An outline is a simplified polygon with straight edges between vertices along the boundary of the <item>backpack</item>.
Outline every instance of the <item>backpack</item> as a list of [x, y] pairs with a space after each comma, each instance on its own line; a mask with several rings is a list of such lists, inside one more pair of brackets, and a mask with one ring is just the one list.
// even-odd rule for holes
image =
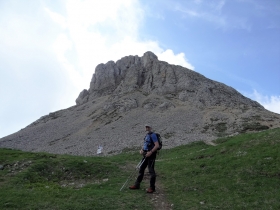
[[[162, 141], [161, 137], [159, 133], [155, 133], [157, 137], [159, 144], [159, 146], [157, 150], [161, 150], [162, 146]], [[151, 134], [149, 134], [150, 136], [151, 139]], [[154, 142], [152, 141], [151, 141], [152, 143]]]

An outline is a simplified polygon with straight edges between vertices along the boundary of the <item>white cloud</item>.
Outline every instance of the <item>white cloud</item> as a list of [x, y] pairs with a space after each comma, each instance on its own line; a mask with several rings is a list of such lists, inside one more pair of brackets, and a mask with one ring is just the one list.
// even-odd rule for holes
[[61, 0], [59, 8], [55, 3], [42, 0], [32, 4], [7, 2], [0, 9], [0, 75], [0, 90], [2, 102], [0, 112], [0, 137], [16, 131], [42, 116], [54, 111], [74, 105], [79, 92], [89, 87], [91, 78], [95, 68], [100, 63], [104, 63], [110, 60], [117, 60], [124, 56], [131, 55], [141, 56], [147, 51], [152, 51], [162, 60], [187, 67], [193, 67], [187, 60], [184, 53], [175, 54], [172, 50], [166, 50], [161, 47], [157, 40], [141, 40], [139, 29], [144, 22], [146, 15], [139, 1], [135, 0]]
[[224, 11], [226, 10], [225, 6], [227, 2], [225, 0], [222, 0], [218, 1], [204, 1], [203, 3], [200, 1], [195, 1], [194, 4], [189, 1], [183, 2], [176, 4], [175, 9], [175, 11], [179, 11], [184, 19], [186, 18], [190, 18], [194, 19], [194, 18], [210, 23], [214, 25], [218, 28], [225, 30], [234, 29], [243, 29], [249, 31], [251, 30], [251, 24], [247, 17], [242, 14], [243, 13], [228, 15], [230, 14]]
[[47, 13], [48, 13], [52, 20], [64, 28], [68, 27], [67, 26], [67, 23], [65, 17], [60, 14], [53, 12], [49, 9], [48, 8], [44, 8]]
[[172, 50], [169, 49], [167, 50], [157, 54], [159, 59], [159, 60], [163, 60], [166, 61], [171, 64], [174, 64], [182, 66], [192, 70], [194, 70], [194, 66], [191, 65], [187, 60], [184, 53], [180, 53], [176, 55], [174, 54]]
[[218, 2], [219, 3], [214, 5], [215, 10], [220, 11], [221, 11], [225, 4], [225, 0], [222, 0]]
[[260, 93], [256, 90], [254, 90], [254, 92], [250, 94], [247, 95], [254, 100], [258, 101], [261, 105], [263, 105], [266, 109], [276, 113], [280, 114], [280, 96], [270, 96], [264, 95]]
[[[180, 12], [182, 13], [184, 18], [188, 16], [192, 17], [193, 18], [198, 18], [204, 21], [206, 21], [214, 24], [222, 28], [228, 28], [229, 26], [228, 20], [223, 16], [219, 14], [216, 10], [217, 9], [210, 8], [202, 9], [204, 8], [198, 9], [189, 9], [189, 7], [186, 7], [181, 5], [177, 5], [175, 9], [175, 10]], [[217, 6], [218, 8], [218, 5]]]
[[[188, 68], [195, 69], [187, 60], [184, 53], [174, 54], [172, 50], [166, 50], [162, 49], [157, 41], [153, 40], [147, 40], [143, 41], [139, 40], [139, 27], [144, 20], [145, 14], [141, 7], [140, 3], [136, 0], [132, 1], [123, 0], [113, 1], [75, 1], [65, 1], [65, 5], [67, 13], [65, 17], [52, 11], [47, 8], [45, 9], [50, 16], [56, 23], [60, 23], [62, 28], [66, 27], [64, 34], [60, 34], [53, 47], [58, 59], [70, 76], [72, 78], [76, 78], [75, 85], [81, 90], [88, 87], [90, 79], [96, 66], [100, 63], [104, 63], [110, 60], [117, 60], [124, 56], [131, 55], [137, 55], [141, 56], [147, 51], [151, 51], [158, 55], [159, 59], [174, 64], [181, 65]], [[69, 55], [74, 53], [76, 58], [75, 64]]]

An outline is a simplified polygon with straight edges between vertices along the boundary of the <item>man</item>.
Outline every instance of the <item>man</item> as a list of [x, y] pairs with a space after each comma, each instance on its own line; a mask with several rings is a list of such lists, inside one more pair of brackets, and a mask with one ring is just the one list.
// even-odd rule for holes
[[140, 184], [143, 179], [144, 175], [144, 172], [147, 166], [149, 171], [150, 177], [150, 186], [147, 191], [147, 193], [153, 193], [155, 190], [156, 174], [154, 168], [157, 151], [159, 144], [156, 134], [152, 132], [152, 130], [151, 126], [147, 124], [146, 126], [145, 124], [146, 131], [147, 133], [144, 139], [144, 144], [141, 150], [140, 149], [140, 154], [143, 155], [143, 159], [144, 161], [139, 170], [139, 174], [136, 181], [134, 185], [129, 187], [129, 189], [138, 189], [140, 188]]

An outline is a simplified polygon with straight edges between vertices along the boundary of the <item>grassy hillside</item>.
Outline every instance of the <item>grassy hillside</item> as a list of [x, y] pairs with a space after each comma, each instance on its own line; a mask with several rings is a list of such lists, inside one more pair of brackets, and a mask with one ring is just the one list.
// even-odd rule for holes
[[216, 146], [207, 145], [202, 142], [198, 142], [168, 150], [161, 150], [156, 165], [159, 188], [157, 194], [147, 195], [144, 190], [148, 185], [148, 180], [144, 180], [140, 190], [130, 191], [126, 188], [120, 193], [120, 189], [139, 161], [140, 156], [135, 152], [128, 152], [120, 155], [108, 157], [81, 157], [40, 153], [30, 153], [6, 149], [0, 149], [0, 165], [5, 166], [0, 172], [0, 209], [156, 209], [154, 202], [159, 194], [164, 194], [165, 202], [174, 209], [280, 209], [280, 129], [275, 129], [253, 134], [244, 134], [233, 137], [217, 139]]
[[161, 180], [167, 190], [169, 199], [176, 204], [174, 209], [275, 209], [280, 209], [280, 129], [276, 129], [253, 134], [244, 134], [233, 137], [216, 140], [217, 146], [208, 146], [201, 142], [175, 148], [166, 152], [165, 156], [167, 159], [163, 164], [159, 165], [160, 170]]

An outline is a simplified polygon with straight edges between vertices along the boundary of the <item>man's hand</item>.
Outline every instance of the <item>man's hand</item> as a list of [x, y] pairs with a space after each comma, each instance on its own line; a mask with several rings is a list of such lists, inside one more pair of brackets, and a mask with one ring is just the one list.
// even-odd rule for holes
[[158, 148], [159, 147], [159, 143], [157, 142], [153, 143], [155, 144], [154, 148], [150, 151], [149, 150], [145, 156], [146, 157], [150, 157], [152, 154], [154, 149], [155, 152]]
[[143, 149], [142, 149], [139, 151], [141, 155], [144, 153]]
[[145, 157], [147, 157], [151, 156], [153, 152], [151, 151], [149, 151], [147, 152]]

